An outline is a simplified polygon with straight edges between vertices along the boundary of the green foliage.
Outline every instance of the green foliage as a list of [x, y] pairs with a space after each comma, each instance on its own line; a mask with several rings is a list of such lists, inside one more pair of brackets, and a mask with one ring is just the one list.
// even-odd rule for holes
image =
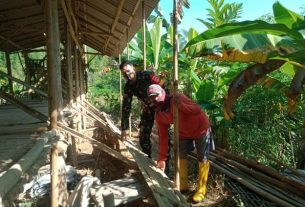
[[279, 23], [286, 25], [288, 28], [293, 29], [303, 29], [305, 28], [305, 24], [304, 17], [294, 12], [289, 10], [282, 6], [279, 2], [275, 2], [273, 5], [273, 10], [276, 22]]
[[211, 5], [212, 9], [208, 8], [207, 10], [208, 12], [208, 16], [207, 20], [205, 20], [198, 18], [196, 19], [198, 20], [202, 23], [209, 29], [214, 28], [223, 24], [227, 23], [236, 22], [237, 19], [241, 17], [242, 7], [242, 3], [225, 3], [224, 5], [224, 0], [208, 0], [209, 4]]
[[296, 159], [297, 149], [299, 148], [298, 143], [304, 135], [303, 133], [302, 126], [305, 120], [301, 111], [305, 109], [305, 105], [301, 104], [299, 107], [299, 112], [292, 118], [287, 116], [285, 107], [287, 103], [286, 98], [276, 90], [268, 90], [264, 89], [259, 86], [254, 86], [246, 91], [240, 98], [236, 105], [235, 109], [237, 116], [232, 122], [232, 126], [230, 127], [228, 139], [231, 150], [239, 154], [256, 159], [270, 165], [275, 165], [266, 159], [257, 149], [264, 151], [279, 160], [291, 166], [296, 166]]
[[261, 20], [271, 24], [275, 23], [275, 20], [273, 15], [269, 13], [267, 14], [265, 14], [259, 17], [257, 20]]
[[[119, 85], [120, 75], [119, 70], [115, 67], [111, 67], [111, 70], [108, 72], [99, 71], [94, 69], [89, 73], [89, 88], [88, 97], [91, 103], [92, 103], [103, 111], [116, 116], [120, 113], [120, 102]], [[106, 59], [104, 63], [105, 65], [100, 64], [99, 68], [104, 69], [111, 61], [108, 57], [103, 57]]]
[[[24, 61], [22, 57], [23, 56], [17, 57], [21, 54], [15, 53], [11, 53], [10, 56], [11, 65], [12, 73], [13, 77], [18, 78], [16, 79], [24, 80], [25, 78], [23, 67], [24, 67]], [[7, 69], [5, 53], [4, 52], [0, 52], [0, 70], [5, 73], [7, 73]], [[5, 89], [3, 90], [8, 91], [9, 89], [8, 83], [8, 79], [5, 77], [0, 77], [0, 88]], [[13, 84], [14, 88], [14, 92], [17, 93], [21, 92], [23, 90], [23, 86], [15, 82]], [[20, 62], [20, 58], [21, 60], [23, 62]]]

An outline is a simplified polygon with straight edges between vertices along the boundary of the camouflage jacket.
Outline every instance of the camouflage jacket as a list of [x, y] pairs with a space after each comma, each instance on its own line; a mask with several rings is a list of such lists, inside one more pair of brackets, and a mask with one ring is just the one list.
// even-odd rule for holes
[[149, 99], [147, 95], [147, 88], [152, 84], [156, 84], [163, 85], [163, 83], [159, 78], [153, 71], [145, 70], [147, 71], [137, 71], [136, 74], [136, 81], [132, 83], [129, 79], [125, 85], [124, 89], [123, 102], [122, 109], [121, 126], [121, 130], [125, 130], [129, 128], [129, 117], [131, 110], [132, 99], [134, 95], [135, 96], [140, 100], [147, 106], [149, 107]]

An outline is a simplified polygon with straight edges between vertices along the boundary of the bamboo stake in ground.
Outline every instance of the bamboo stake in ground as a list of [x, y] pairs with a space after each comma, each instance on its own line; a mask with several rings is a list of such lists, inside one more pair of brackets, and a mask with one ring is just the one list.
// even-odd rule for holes
[[[179, 121], [178, 110], [176, 105], [174, 102], [173, 111], [173, 115], [174, 131], [173, 135], [174, 139], [174, 145], [175, 173], [175, 183], [177, 190], [180, 190], [180, 174], [179, 153]], [[174, 3], [173, 8], [174, 19], [173, 28], [174, 37], [173, 58], [173, 96], [175, 96], [178, 92], [178, 45], [177, 24], [178, 15], [177, 10], [177, 1], [175, 0], [172, 2]]]

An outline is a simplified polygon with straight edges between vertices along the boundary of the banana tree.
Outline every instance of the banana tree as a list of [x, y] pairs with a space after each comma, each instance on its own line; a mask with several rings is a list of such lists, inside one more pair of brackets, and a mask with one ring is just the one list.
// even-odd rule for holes
[[[232, 110], [234, 103], [243, 92], [252, 85], [256, 83], [261, 78], [273, 71], [279, 69], [287, 64], [291, 64], [299, 68], [304, 68], [305, 43], [303, 35], [298, 30], [305, 28], [305, 22], [303, 17], [283, 7], [280, 3], [276, 2], [273, 6], [275, 19], [277, 23], [271, 24], [261, 21], [247, 21], [236, 23], [225, 24], [215, 28], [206, 31], [194, 38], [186, 45], [185, 49], [188, 50], [191, 57], [204, 57], [215, 60], [234, 61], [252, 63], [249, 67], [242, 71], [233, 81], [230, 85], [224, 104], [225, 117], [229, 119], [234, 117]], [[304, 79], [303, 70], [297, 70], [295, 77], [291, 84], [289, 96], [289, 111], [292, 113], [295, 107], [296, 100], [299, 95], [301, 83]]]
[[208, 0], [208, 2], [211, 6], [213, 8], [209, 8], [207, 9], [208, 13], [208, 16], [207, 20], [205, 20], [198, 18], [196, 19], [203, 23], [207, 28], [211, 29], [226, 23], [235, 22], [240, 17], [242, 10], [242, 3], [224, 3], [224, 0]]

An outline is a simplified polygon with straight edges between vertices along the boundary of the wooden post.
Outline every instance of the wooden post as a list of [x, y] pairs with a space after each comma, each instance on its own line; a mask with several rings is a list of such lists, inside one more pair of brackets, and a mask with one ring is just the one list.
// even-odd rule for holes
[[51, 149], [51, 207], [58, 207], [59, 195], [59, 184], [58, 180], [59, 172], [59, 161], [58, 154], [59, 154], [56, 143], [55, 145], [54, 143]]
[[[175, 96], [178, 92], [178, 47], [177, 22], [178, 17], [177, 8], [177, 0], [174, 0], [173, 11], [174, 16], [173, 27], [174, 38], [173, 57], [173, 95]], [[178, 191], [179, 189], [180, 191], [180, 175], [179, 154], [179, 120], [178, 110], [175, 103], [174, 104], [173, 113], [174, 133], [174, 147], [175, 167], [176, 171], [175, 176], [175, 185]]]
[[[75, 85], [76, 99], [76, 103], [77, 107], [79, 106], [80, 102], [80, 81], [79, 83], [80, 77], [80, 72], [79, 67], [80, 69], [79, 60], [79, 54], [77, 50], [76, 45], [75, 46], [74, 53], [75, 73]], [[81, 129], [81, 115], [82, 114], [78, 113], [78, 118], [77, 129], [80, 133]]]
[[71, 55], [72, 57], [71, 50], [72, 52], [71, 35], [69, 30], [67, 26], [66, 35], [66, 54], [67, 72], [68, 90], [68, 102], [71, 106], [73, 103], [73, 81], [72, 64], [72, 60]]
[[[129, 50], [129, 41], [128, 43], [129, 37], [129, 30], [127, 27], [127, 33], [126, 31], [127, 37], [127, 51], [126, 49], [127, 55], [127, 59], [128, 61], [130, 57]], [[131, 137], [131, 131], [132, 133], [131, 126], [131, 114], [130, 112], [129, 119], [129, 137]]]
[[[84, 83], [85, 83], [84, 79], [86, 63], [84, 62], [86, 61], [85, 58], [83, 58], [80, 54], [79, 62], [80, 60], [80, 68], [79, 66], [80, 70], [80, 93], [81, 91], [80, 99], [81, 105], [83, 105], [83, 101], [85, 98], [85, 92]], [[81, 121], [82, 129], [85, 130], [86, 130], [86, 120], [84, 116], [82, 114], [81, 116]], [[83, 108], [81, 108], [81, 111], [85, 113]], [[85, 46], [85, 50], [86, 52], [86, 48]]]
[[[120, 72], [120, 81], [119, 85], [120, 89], [119, 87], [120, 93], [120, 114], [122, 118], [122, 103], [123, 99], [122, 88], [122, 74], [121, 70], [119, 70]], [[121, 55], [119, 55], [119, 66], [121, 63]]]
[[24, 50], [23, 55], [25, 62], [25, 70], [26, 74], [25, 81], [26, 83], [31, 84], [30, 75], [30, 71], [27, 63], [29, 58], [28, 56], [28, 52], [26, 50], [25, 52]]
[[143, 69], [146, 70], [146, 20], [145, 15], [146, 17], [145, 10], [145, 1], [143, 0], [142, 3], [142, 14], [143, 30]]
[[48, 79], [49, 107], [50, 125], [50, 129], [57, 128], [57, 124], [58, 118], [61, 119], [60, 115], [60, 111], [62, 107], [62, 86], [61, 82], [60, 59], [60, 44], [58, 14], [58, 10], [57, 6], [58, 4], [57, 0], [46, 0], [46, 12], [47, 16], [46, 20], [47, 28], [47, 51]]
[[[10, 55], [7, 51], [5, 54], [6, 55], [6, 59], [7, 71], [8, 75], [12, 77], [12, 71], [11, 66]], [[13, 81], [10, 79], [8, 79], [9, 84], [10, 94], [13, 95], [14, 93], [13, 85]]]

